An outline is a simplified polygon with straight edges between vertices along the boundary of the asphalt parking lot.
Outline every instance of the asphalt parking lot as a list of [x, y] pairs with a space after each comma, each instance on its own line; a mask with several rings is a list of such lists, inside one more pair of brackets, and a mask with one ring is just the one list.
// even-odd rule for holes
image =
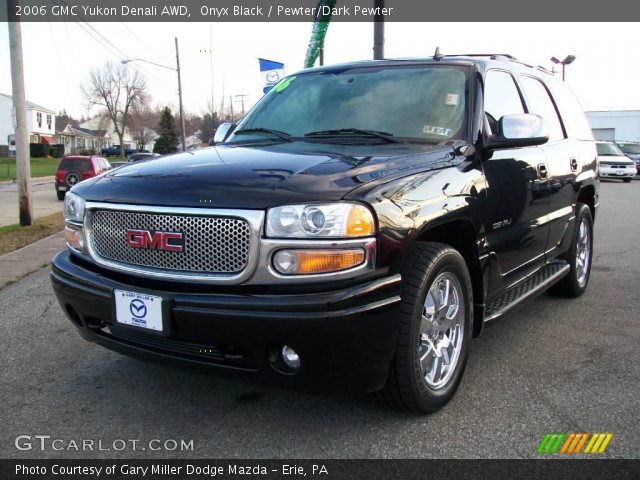
[[[411, 416], [388, 410], [370, 396], [343, 398], [314, 396], [174, 369], [125, 357], [81, 340], [55, 301], [46, 268], [0, 291], [0, 401], [0, 458], [8, 458], [294, 458], [535, 458], [537, 445], [547, 432], [613, 432], [606, 457], [639, 458], [640, 436], [640, 386], [638, 293], [640, 289], [640, 182], [624, 183], [612, 181], [601, 183], [601, 206], [596, 223], [594, 264], [589, 289], [583, 297], [574, 300], [558, 299], [545, 294], [490, 328], [472, 344], [471, 357], [459, 391], [450, 404], [433, 416]], [[95, 439], [111, 447], [116, 439], [139, 439], [144, 446], [152, 439], [193, 440], [193, 451], [107, 450], [100, 451], [52, 450], [19, 450], [14, 446], [17, 435], [47, 435], [64, 440], [63, 447], [71, 440]]]

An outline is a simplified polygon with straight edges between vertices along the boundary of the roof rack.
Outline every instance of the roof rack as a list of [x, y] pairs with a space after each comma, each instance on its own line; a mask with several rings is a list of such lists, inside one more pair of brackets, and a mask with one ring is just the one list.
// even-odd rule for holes
[[462, 56], [475, 57], [488, 57], [493, 60], [504, 60], [517, 61], [516, 57], [509, 54], [497, 53], [476, 53], [474, 54], [467, 54], [445, 55], [448, 57]]

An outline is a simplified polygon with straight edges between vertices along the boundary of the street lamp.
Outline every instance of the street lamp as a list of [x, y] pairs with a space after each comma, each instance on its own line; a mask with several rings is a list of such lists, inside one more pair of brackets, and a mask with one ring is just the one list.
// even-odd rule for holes
[[140, 58], [122, 60], [121, 63], [125, 64], [136, 61], [144, 62], [155, 66], [165, 68], [177, 72], [178, 80], [179, 109], [180, 117], [181, 129], [182, 151], [186, 151], [186, 144], [185, 123], [183, 109], [180, 63], [179, 59], [178, 42], [177, 37], [175, 38], [176, 54], [176, 68], [171, 67]]
[[562, 79], [564, 82], [565, 78], [565, 69], [566, 65], [568, 65], [574, 62], [576, 58], [574, 55], [568, 55], [565, 59], [561, 61], [557, 58], [555, 57], [551, 57], [551, 61], [555, 64], [561, 64], [562, 66]]

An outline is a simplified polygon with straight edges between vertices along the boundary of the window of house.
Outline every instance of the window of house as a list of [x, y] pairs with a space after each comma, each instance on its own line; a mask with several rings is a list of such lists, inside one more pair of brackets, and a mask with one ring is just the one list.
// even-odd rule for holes
[[52, 126], [52, 115], [48, 114], [47, 115], [47, 125], [50, 130]]
[[42, 127], [42, 113], [38, 112], [36, 114], [36, 119], [38, 126], [38, 127]]

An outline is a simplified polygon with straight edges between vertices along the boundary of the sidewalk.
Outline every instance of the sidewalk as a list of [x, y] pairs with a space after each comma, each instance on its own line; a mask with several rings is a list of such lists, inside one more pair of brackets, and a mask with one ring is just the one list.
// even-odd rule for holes
[[[31, 178], [31, 192], [33, 219], [55, 213], [62, 210], [63, 206], [63, 202], [57, 199], [54, 187], [55, 176]], [[18, 223], [18, 200], [17, 183], [8, 181], [10, 182], [0, 182], [0, 226], [9, 225]]]
[[24, 277], [41, 269], [49, 264], [53, 256], [65, 247], [64, 232], [61, 231], [48, 237], [31, 244], [16, 251], [0, 256], [0, 290], [7, 286], [16, 282]]

